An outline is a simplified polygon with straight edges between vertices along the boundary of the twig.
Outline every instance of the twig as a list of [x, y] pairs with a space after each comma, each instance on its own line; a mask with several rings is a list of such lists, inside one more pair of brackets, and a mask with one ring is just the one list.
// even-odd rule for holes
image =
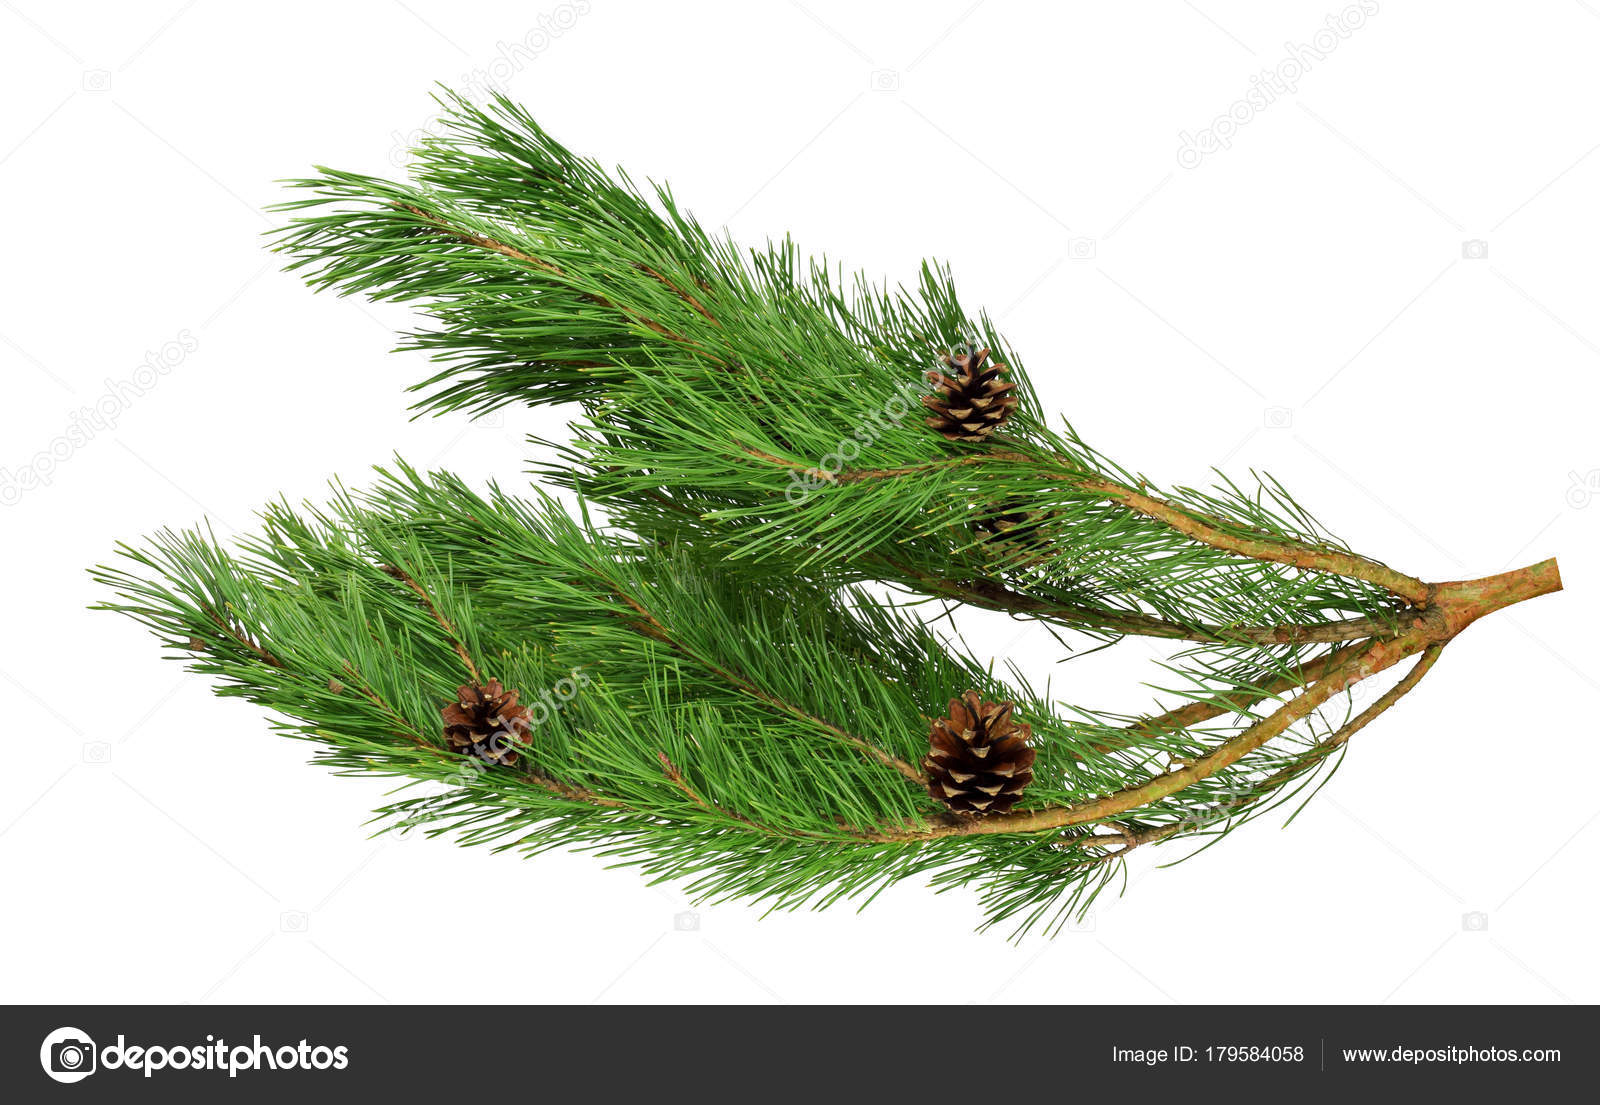
[[1299, 542], [1276, 538], [1245, 537], [1227, 532], [1199, 519], [1184, 509], [1113, 482], [1074, 477], [1074, 483], [1083, 490], [1101, 494], [1137, 513], [1159, 520], [1197, 541], [1217, 549], [1256, 559], [1362, 580], [1384, 588], [1419, 607], [1429, 598], [1429, 587], [1424, 582], [1352, 553], [1315, 549]]
[[708, 658], [700, 655], [673, 637], [661, 623], [640, 603], [615, 584], [607, 581], [612, 591], [637, 615], [645, 620], [649, 636], [673, 649], [757, 700], [783, 711], [798, 719], [818, 727], [835, 737], [855, 747], [880, 764], [896, 771], [908, 780], [925, 787], [928, 780], [919, 769], [863, 739], [824, 719], [811, 714], [800, 707], [771, 694], [744, 677], [724, 669]]
[[1209, 818], [1202, 816], [1144, 830], [1129, 837], [1127, 833], [1069, 837], [1061, 845], [1106, 846], [1127, 839], [1126, 846], [1102, 859], [1117, 858], [1142, 845], [1160, 841], [1232, 816], [1240, 810], [1256, 804], [1322, 760], [1411, 691], [1430, 670], [1445, 647], [1445, 643], [1437, 643], [1427, 648], [1404, 677], [1371, 705], [1300, 756], [1295, 762], [1264, 778], [1257, 785], [1257, 792], [1230, 804], [1219, 804], [1209, 811], [1213, 816]]
[[658, 751], [657, 757], [668, 780], [696, 805], [707, 812], [726, 817], [762, 831], [768, 830], [742, 815], [710, 802], [699, 795], [686, 781], [681, 772], [665, 753]]
[[[437, 231], [463, 242], [496, 253], [555, 276], [566, 277], [565, 271], [559, 266], [501, 241], [458, 228], [439, 216], [409, 203], [390, 201], [393, 207], [407, 212], [422, 220]], [[622, 307], [599, 293], [585, 292], [584, 297], [597, 305], [618, 311], [631, 320], [670, 340], [705, 350], [698, 343], [665, 327], [656, 321]], [[695, 299], [673, 285], [652, 269], [643, 266], [644, 270], [669, 287], [706, 318], [712, 318]], [[717, 363], [724, 363], [707, 352], [707, 356]]]
[[269, 666], [280, 668], [284, 667], [283, 663], [272, 653], [240, 631], [233, 628], [230, 623], [209, 606], [202, 605], [201, 608], [208, 618], [231, 639], [248, 649]]
[[1393, 635], [1403, 631], [1391, 621], [1370, 616], [1300, 625], [1239, 626], [1185, 625], [1134, 612], [1113, 614], [1074, 605], [1055, 603], [1018, 592], [990, 580], [952, 581], [921, 579], [931, 585], [942, 585], [945, 594], [979, 607], [1004, 612], [1030, 614], [1063, 622], [1092, 625], [1102, 629], [1148, 637], [1216, 643], [1291, 644], [1340, 642]]
[[1362, 654], [1360, 663], [1342, 663], [1280, 708], [1191, 763], [1103, 797], [1069, 805], [965, 819], [918, 829], [892, 831], [884, 834], [883, 840], [905, 842], [943, 837], [1041, 831], [1106, 820], [1164, 799], [1230, 766], [1281, 733], [1349, 685], [1389, 667], [1433, 643], [1420, 630], [1394, 641], [1376, 642]]
[[833, 475], [801, 464], [751, 452], [752, 456], [793, 469], [807, 471], [825, 482], [844, 484], [871, 480], [899, 478], [929, 471], [1002, 462], [1038, 466], [1043, 477], [1066, 482], [1081, 491], [1119, 504], [1134, 512], [1162, 522], [1198, 542], [1235, 555], [1358, 579], [1381, 587], [1420, 607], [1429, 597], [1428, 584], [1354, 553], [1318, 548], [1292, 539], [1265, 535], [1253, 537], [1231, 533], [1194, 512], [1107, 479], [1086, 476], [1063, 457], [1053, 457], [1060, 470], [1040, 463], [1040, 458], [1007, 451], [996, 451], [896, 468], [852, 470]]
[[1433, 666], [1444, 649], [1447, 642], [1440, 642], [1428, 647], [1402, 679], [1355, 717], [1347, 721], [1334, 733], [1319, 743], [1319, 758], [1345, 743], [1358, 732], [1395, 704], [1415, 687]]
[[1360, 643], [1352, 643], [1333, 650], [1299, 667], [1297, 676], [1284, 675], [1265, 682], [1260, 686], [1233, 692], [1213, 698], [1193, 701], [1159, 715], [1134, 722], [1126, 728], [1127, 737], [1114, 741], [1104, 741], [1091, 746], [1092, 752], [1103, 753], [1137, 744], [1139, 737], [1188, 729], [1200, 723], [1223, 715], [1242, 712], [1258, 702], [1281, 693], [1316, 681], [1361, 648]]
[[1240, 760], [1312, 712], [1337, 693], [1412, 656], [1448, 642], [1476, 620], [1497, 609], [1562, 589], [1560, 575], [1553, 559], [1530, 567], [1479, 579], [1431, 585], [1429, 607], [1418, 612], [1411, 629], [1399, 638], [1362, 643], [1360, 652], [1346, 650], [1295, 698], [1191, 763], [1103, 797], [1066, 806], [1019, 811], [979, 818], [959, 818], [922, 828], [884, 831], [878, 838], [886, 842], [909, 842], [944, 837], [1039, 831], [1107, 820], [1173, 795]]
[[383, 571], [398, 580], [419, 597], [428, 611], [449, 637], [453, 649], [466, 667], [474, 683], [482, 682], [477, 668], [464, 645], [456, 628], [439, 610], [427, 593], [416, 580], [399, 567], [385, 564], [380, 566]]

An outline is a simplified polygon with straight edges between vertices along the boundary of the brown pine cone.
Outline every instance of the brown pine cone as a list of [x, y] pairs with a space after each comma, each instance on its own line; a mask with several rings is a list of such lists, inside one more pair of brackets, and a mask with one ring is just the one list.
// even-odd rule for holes
[[1044, 520], [1044, 512], [1031, 510], [1024, 504], [1015, 500], [1009, 500], [974, 518], [970, 528], [984, 541], [999, 541], [1021, 546], [1042, 544], [1039, 532]]
[[1007, 420], [1017, 405], [1013, 383], [1005, 379], [1006, 365], [1000, 364], [984, 365], [990, 350], [960, 344], [941, 358], [954, 374], [930, 372], [928, 376], [935, 389], [935, 394], [923, 397], [922, 402], [934, 414], [925, 423], [951, 440], [973, 442], [982, 441]]
[[959, 699], [950, 700], [947, 717], [933, 720], [930, 731], [930, 752], [923, 762], [931, 795], [957, 812], [979, 814], [1009, 812], [1033, 777], [1034, 750], [1025, 743], [1031, 738], [1031, 726], [1013, 721], [1014, 703], [982, 702], [977, 691], [969, 690]]
[[490, 679], [486, 685], [467, 684], [458, 688], [458, 700], [443, 707], [441, 711], [445, 726], [444, 732], [452, 750], [493, 764], [509, 766], [517, 763], [518, 755], [513, 742], [525, 743], [530, 727], [530, 710], [518, 704], [518, 691], [506, 691], [497, 679]]

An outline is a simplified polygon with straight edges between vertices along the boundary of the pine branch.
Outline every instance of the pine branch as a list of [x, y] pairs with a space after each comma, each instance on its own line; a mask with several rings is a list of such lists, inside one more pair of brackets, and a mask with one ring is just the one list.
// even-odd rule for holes
[[[755, 893], [757, 884], [732, 877], [757, 841], [786, 840], [866, 850], [844, 865], [894, 878], [956, 865], [970, 881], [1044, 878], [1005, 847], [983, 860], [989, 837], [1036, 839], [1086, 856], [1067, 881], [1053, 858], [1045, 864], [1055, 897], [1076, 895], [1103, 867], [1105, 839], [1059, 836], [1063, 827], [1105, 825], [1127, 842], [1165, 840], [1203, 829], [1189, 805], [1164, 801], [1209, 779], [1265, 798], [1305, 769], [1307, 752], [1255, 753], [1346, 687], [1456, 633], [1487, 603], [1515, 602], [1537, 588], [1500, 578], [1445, 586], [1431, 615], [1401, 638], [1328, 653], [1267, 687], [1238, 677], [1200, 707], [1214, 717], [1237, 713], [1238, 729], [1209, 746], [1186, 715], [1181, 728], [1158, 719], [1122, 731], [1115, 748], [1099, 739], [1104, 727], [1068, 723], [1024, 687], [999, 685], [976, 662], [936, 642], [922, 627], [854, 595], [852, 607], [793, 582], [730, 577], [686, 550], [652, 551], [575, 523], [552, 505], [475, 495], [451, 476], [424, 478], [404, 467], [374, 490], [302, 516], [281, 506], [268, 511], [268, 535], [248, 542], [242, 560], [198, 533], [162, 535], [150, 549], [126, 552], [148, 574], [104, 568], [97, 574], [121, 596], [109, 605], [151, 626], [171, 648], [203, 650], [192, 666], [290, 718], [291, 730], [328, 745], [324, 758], [342, 770], [383, 770], [433, 780], [461, 761], [439, 737], [438, 710], [464, 669], [475, 680], [491, 670], [525, 688], [557, 686], [556, 671], [583, 672], [594, 689], [561, 704], [524, 745], [514, 768], [495, 767], [468, 781], [452, 809], [477, 818], [513, 798], [542, 820], [513, 819], [518, 832], [568, 839], [557, 822], [606, 810], [684, 835], [719, 826], [717, 847], [682, 863], [718, 868], [725, 893]], [[1034, 730], [1042, 782], [1018, 811], [979, 819], [953, 816], [931, 797], [913, 760], [922, 737], [906, 723], [929, 716], [953, 685], [1021, 703]], [[1153, 753], [1187, 757], [1186, 766], [1130, 782]], [[1262, 719], [1242, 712], [1248, 701], [1299, 691]], [[827, 717], [824, 702], [842, 706], [860, 729], [854, 734]], [[1371, 717], [1366, 715], [1332, 742], [1314, 746], [1318, 760]], [[915, 864], [884, 848], [932, 850]], [[216, 626], [216, 606], [235, 612], [234, 623]], [[630, 831], [607, 819], [605, 840]], [[1125, 783], [1104, 797], [1110, 778]]]
[[[417, 344], [451, 360], [473, 355], [446, 375], [466, 377], [432, 402], [437, 407], [583, 398], [607, 416], [593, 447], [560, 477], [619, 508], [658, 512], [662, 501], [689, 502], [702, 537], [744, 544], [734, 555], [766, 555], [779, 545], [811, 544], [818, 560], [857, 562], [902, 583], [859, 539], [867, 533], [892, 541], [924, 495], [828, 497], [822, 519], [784, 509], [788, 480], [855, 432], [914, 380], [951, 333], [979, 332], [1000, 350], [1000, 338], [961, 312], [945, 275], [925, 268], [917, 304], [859, 282], [854, 303], [832, 288], [827, 272], [813, 268], [808, 284], [789, 245], [743, 257], [729, 243], [717, 243], [667, 203], [665, 214], [553, 143], [516, 107], [501, 101], [491, 114], [454, 103], [449, 135], [419, 150], [418, 187], [330, 171], [302, 184], [318, 195], [290, 205], [296, 212], [333, 203], [333, 212], [296, 217], [279, 240], [315, 285], [428, 303], [446, 327], [414, 335]], [[1306, 631], [1332, 637], [1396, 615], [1384, 596], [1322, 581], [1274, 588], [1277, 618], [1256, 626], [1244, 614], [1261, 603], [1256, 568], [1211, 557], [1204, 587], [1174, 588], [1171, 571], [1156, 580], [1126, 554], [1133, 541], [1178, 557], [1195, 558], [1187, 543], [1137, 525], [1108, 526], [1091, 512], [1078, 527], [1063, 513], [1059, 528], [1106, 530], [1091, 603], [1060, 602], [1060, 577], [1076, 576], [1081, 590], [1091, 553], [1078, 533], [1063, 533], [1074, 563], [1036, 566], [1028, 580], [993, 577], [994, 564], [971, 563], [973, 578], [1021, 584], [1035, 603], [1053, 603], [1063, 621], [1098, 629], [1211, 639], [1255, 640], [1333, 621], [1326, 613], [1355, 613], [1355, 625]], [[1040, 448], [1034, 470], [1007, 497], [1048, 501], [1058, 473], [1048, 470], [1052, 445], [1068, 466], [1114, 478], [1120, 471], [1076, 440], [1058, 438], [1029, 421], [1037, 403], [1011, 356], [1023, 400], [1016, 431]], [[996, 461], [988, 455], [938, 458], [935, 439], [916, 426], [894, 426], [874, 446], [917, 458], [912, 464], [858, 465], [836, 477], [839, 484], [863, 483], [886, 474], [951, 477], [954, 469]], [[688, 489], [709, 490], [713, 482], [737, 486], [733, 499], [710, 511], [694, 508]], [[920, 551], [943, 558], [964, 518], [948, 518], [944, 533]], [[970, 511], [971, 487], [951, 487], [938, 508]], [[758, 525], [772, 536], [752, 532], [751, 506], [776, 511]], [[775, 478], [751, 478], [750, 463], [772, 463]], [[1285, 514], [1264, 513], [1245, 522], [1286, 524]], [[867, 521], [892, 499], [891, 514], [876, 525]], [[635, 443], [628, 421], [650, 426]], [[810, 396], [775, 395], [778, 384]], [[484, 143], [485, 153], [464, 154], [470, 143]]]
[[[578, 402], [583, 413], [545, 477], [606, 509], [609, 524], [402, 465], [362, 494], [338, 488], [326, 507], [269, 506], [262, 534], [227, 550], [208, 532], [163, 532], [95, 575], [116, 594], [104, 606], [136, 618], [226, 693], [261, 703], [335, 771], [391, 775], [423, 789], [378, 811], [385, 823], [531, 853], [558, 846], [590, 848], [712, 900], [738, 896], [785, 908], [872, 896], [905, 877], [977, 889], [988, 923], [1055, 929], [1113, 882], [1130, 850], [1195, 836], [1214, 840], [1328, 780], [1352, 737], [1421, 683], [1447, 643], [1484, 614], [1561, 588], [1554, 560], [1479, 580], [1429, 583], [1351, 550], [1271, 477], [1165, 490], [1046, 422], [1025, 371], [986, 317], [963, 310], [947, 270], [925, 263], [914, 288], [889, 287], [806, 260], [789, 240], [748, 251], [701, 228], [661, 185], [646, 191], [563, 148], [504, 97], [483, 109], [447, 93], [441, 132], [423, 139], [409, 183], [326, 169], [303, 181], [275, 244], [313, 287], [416, 305], [432, 320], [407, 339], [438, 362], [423, 408], [480, 412], [508, 403]], [[992, 669], [871, 588], [998, 611], [1114, 641], [1129, 633], [1182, 642], [1153, 716], [1129, 716], [1058, 701]], [[1364, 711], [1333, 719], [1350, 686], [1412, 660], [1411, 669]]]

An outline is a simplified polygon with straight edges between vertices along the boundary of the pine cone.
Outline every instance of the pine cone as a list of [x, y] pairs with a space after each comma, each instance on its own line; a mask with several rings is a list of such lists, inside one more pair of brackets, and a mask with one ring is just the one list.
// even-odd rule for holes
[[972, 519], [971, 528], [983, 541], [1001, 541], [1024, 547], [1029, 547], [1041, 543], [1039, 531], [1043, 522], [1043, 512], [1028, 510], [1026, 505], [1015, 500], [1010, 500], [1000, 504], [993, 511]]
[[927, 424], [951, 440], [975, 442], [984, 440], [1009, 418], [1016, 406], [1015, 384], [1005, 379], [1006, 365], [1000, 364], [984, 365], [990, 351], [961, 344], [941, 358], [947, 367], [955, 370], [955, 376], [935, 371], [927, 375], [937, 394], [923, 397], [922, 402], [936, 416], [926, 420]]
[[978, 692], [970, 690], [959, 699], [950, 700], [947, 717], [933, 721], [930, 732], [930, 752], [923, 762], [931, 795], [957, 812], [983, 814], [1008, 812], [1033, 778], [1034, 750], [1025, 743], [1031, 738], [1031, 726], [1013, 721], [1014, 703], [981, 702]]
[[517, 704], [518, 692], [505, 690], [497, 679], [490, 679], [487, 685], [466, 684], [458, 688], [458, 701], [442, 708], [446, 736], [453, 751], [495, 764], [509, 766], [517, 762], [518, 756], [512, 741], [523, 741], [530, 728], [530, 710]]

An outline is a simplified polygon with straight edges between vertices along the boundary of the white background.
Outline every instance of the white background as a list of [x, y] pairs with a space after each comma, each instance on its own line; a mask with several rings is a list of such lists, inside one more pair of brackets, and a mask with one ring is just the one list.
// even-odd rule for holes
[[[1599, 667], [1592, 628], [1600, 465], [1594, 425], [1599, 362], [1600, 8], [1591, 2], [1383, 4], [1195, 169], [1178, 164], [1179, 132], [1202, 130], [1320, 30], [1340, 3], [1100, 3], [521, 3], [5, 3], [0, 4], [0, 194], [6, 219], [0, 281], [0, 468], [49, 476], [0, 507], [7, 598], [0, 685], [9, 747], [0, 781], [0, 1000], [33, 1002], [546, 1001], [1287, 1002], [1594, 1002], [1600, 995], [1594, 938], [1600, 799], [1591, 786]], [[387, 353], [407, 313], [309, 293], [260, 248], [277, 180], [318, 163], [388, 173], [397, 144], [431, 120], [430, 81], [480, 87], [493, 75], [575, 149], [670, 182], [695, 214], [752, 242], [790, 230], [806, 248], [903, 280], [925, 254], [951, 260], [968, 303], [990, 305], [1044, 392], [1094, 443], [1170, 484], [1203, 479], [1209, 466], [1269, 468], [1355, 547], [1428, 579], [1481, 575], [1559, 554], [1568, 590], [1481, 622], [1454, 644], [1419, 691], [1357, 738], [1343, 771], [1289, 830], [1263, 819], [1188, 865], [1152, 871], [1178, 849], [1136, 855], [1128, 893], [1054, 941], [974, 934], [975, 900], [904, 883], [867, 910], [761, 917], [739, 904], [703, 909], [689, 931], [682, 894], [575, 853], [523, 860], [437, 841], [367, 839], [362, 823], [384, 785], [320, 773], [248, 703], [216, 699], [128, 621], [84, 610], [97, 596], [83, 571], [121, 540], [206, 517], [228, 535], [273, 495], [318, 496], [332, 474], [356, 483], [391, 454], [515, 484], [526, 462], [525, 432], [560, 434], [566, 412], [508, 410], [499, 425], [409, 418], [403, 389], [428, 371], [416, 356]], [[1021, 656], [1066, 698], [1131, 712], [1149, 705], [1152, 650], [1134, 641], [1091, 664], [1054, 667], [1051, 641], [990, 617], [968, 621], [979, 651]], [[61, 446], [73, 418], [171, 341], [196, 345], [87, 441]]]

